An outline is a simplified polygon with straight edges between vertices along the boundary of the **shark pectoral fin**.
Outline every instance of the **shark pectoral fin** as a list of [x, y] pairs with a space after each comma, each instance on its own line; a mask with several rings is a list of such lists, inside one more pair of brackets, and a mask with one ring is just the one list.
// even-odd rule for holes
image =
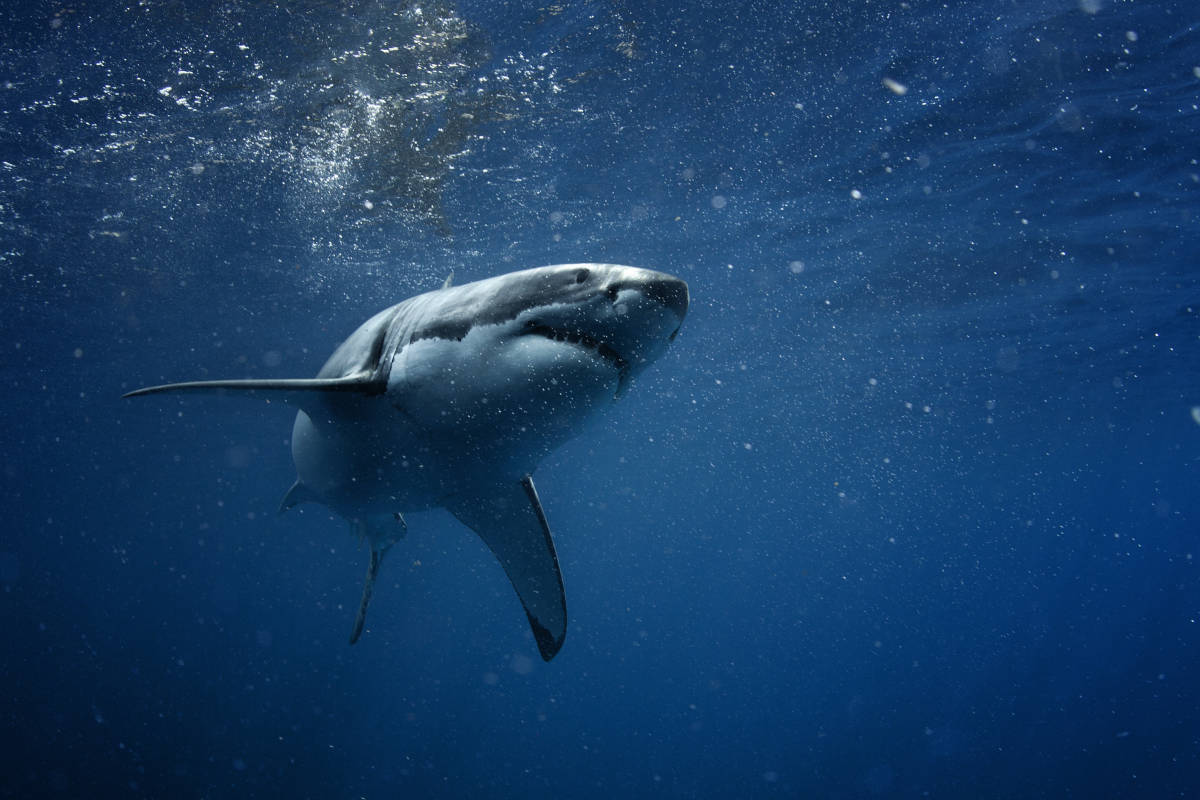
[[386, 391], [386, 382], [365, 371], [334, 378], [325, 378], [217, 380], [182, 382], [141, 388], [124, 394], [124, 398], [169, 392], [230, 390], [239, 391], [265, 391], [287, 402], [303, 405], [306, 398], [311, 399], [314, 393], [346, 393], [362, 395], [378, 395]]
[[448, 498], [446, 508], [481, 537], [499, 561], [523, 604], [542, 658], [549, 662], [560, 649], [565, 638], [567, 618], [564, 589], [558, 561], [548, 524], [531, 477], [527, 476], [520, 481], [506, 482], [482, 487], [482, 491]]

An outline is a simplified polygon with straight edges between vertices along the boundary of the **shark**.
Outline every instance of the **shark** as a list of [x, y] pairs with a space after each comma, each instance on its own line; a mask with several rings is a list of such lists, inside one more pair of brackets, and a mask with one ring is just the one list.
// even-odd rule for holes
[[280, 514], [302, 503], [320, 503], [348, 520], [353, 532], [370, 547], [369, 563], [349, 643], [358, 642], [383, 558], [407, 531], [404, 513], [444, 508], [479, 536], [496, 557], [521, 601], [541, 657], [548, 663], [562, 648], [568, 624], [563, 578], [547, 517], [531, 475], [548, 454], [581, 432], [591, 419], [623, 395], [633, 380], [665, 351], [679, 332], [691, 300], [686, 282], [663, 272], [618, 264], [574, 263], [528, 269], [455, 286], [452, 273], [440, 289], [411, 297], [372, 316], [337, 347], [314, 378], [202, 380], [151, 386], [126, 393], [125, 398], [180, 392], [248, 392], [279, 399], [296, 408], [290, 444], [297, 477], [280, 504]]

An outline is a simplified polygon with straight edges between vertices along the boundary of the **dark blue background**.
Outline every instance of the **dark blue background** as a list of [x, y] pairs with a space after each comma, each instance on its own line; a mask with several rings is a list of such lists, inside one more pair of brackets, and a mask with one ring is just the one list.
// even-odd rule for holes
[[[1188, 797], [1200, 783], [1200, 589], [1195, 558], [1200, 530], [1200, 12], [1185, 2], [621, 3], [401, 5], [363, 0], [344, 4], [13, 3], [0, 12], [0, 356], [4, 523], [0, 551], [2, 795], [199, 797], [564, 796]], [[122, 391], [170, 379], [313, 375], [336, 343], [370, 314], [455, 274], [460, 282], [529, 266], [586, 259], [653, 266], [689, 280], [694, 305], [678, 341], [597, 427], [547, 459], [536, 475], [565, 571], [572, 623], [562, 654], [543, 665], [503, 573], [478, 539], [442, 512], [417, 515], [384, 570], [363, 641], [345, 646], [366, 558], [342, 523], [314, 506], [274, 516], [291, 475], [288, 409], [234, 398], [120, 399]]]

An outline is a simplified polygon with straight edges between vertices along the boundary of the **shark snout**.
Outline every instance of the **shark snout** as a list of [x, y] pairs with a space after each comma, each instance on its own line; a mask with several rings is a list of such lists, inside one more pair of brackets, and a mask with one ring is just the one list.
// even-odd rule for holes
[[686, 315], [689, 305], [689, 297], [688, 286], [683, 280], [660, 273], [661, 277], [652, 278], [642, 289], [648, 297], [658, 302], [670, 310], [682, 321]]
[[682, 322], [689, 307], [689, 294], [687, 284], [682, 280], [665, 273], [638, 269], [634, 280], [619, 280], [609, 284], [608, 289], [609, 296], [616, 298], [618, 289], [629, 289], [638, 291], [646, 297], [668, 309]]

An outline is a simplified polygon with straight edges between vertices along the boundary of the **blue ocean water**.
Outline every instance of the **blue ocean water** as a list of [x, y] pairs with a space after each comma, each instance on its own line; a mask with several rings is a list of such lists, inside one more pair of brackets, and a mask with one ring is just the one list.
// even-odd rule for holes
[[[147, 2], [6, 4], [0, 11], [0, 431], [4, 528], [0, 543], [3, 796], [292, 797], [471, 796], [1189, 797], [1200, 787], [1200, 494], [1200, 11], [1185, 1], [603, 3]], [[531, 266], [585, 260], [652, 266], [688, 280], [694, 301], [679, 339], [598, 425], [547, 459], [535, 475], [559, 548], [572, 618], [563, 652], [544, 665], [502, 571], [480, 541], [443, 512], [417, 514], [384, 568], [363, 641], [346, 646], [366, 557], [342, 522], [314, 506], [274, 515], [292, 476], [289, 410], [243, 398], [120, 399], [125, 390], [173, 379], [312, 376], [337, 343], [372, 313], [421, 291]]]

